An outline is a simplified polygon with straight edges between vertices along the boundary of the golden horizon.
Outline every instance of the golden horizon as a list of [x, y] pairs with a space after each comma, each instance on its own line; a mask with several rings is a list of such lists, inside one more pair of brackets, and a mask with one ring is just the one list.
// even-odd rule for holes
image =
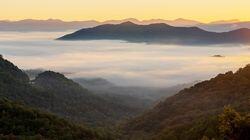
[[[144, 21], [157, 20], [164, 20], [173, 21], [181, 19], [183, 20], [187, 20], [194, 21], [202, 23], [207, 24], [214, 22], [221, 22], [219, 21], [224, 22], [222, 21], [227, 22], [233, 21], [242, 22], [250, 22], [250, 18], [249, 20], [230, 19], [220, 19], [208, 21], [207, 22], [201, 21], [195, 19], [179, 18], [168, 19], [156, 18], [143, 19], [131, 18], [129, 16], [129, 18], [109, 19], [102, 20], [90, 19], [85, 19], [69, 20], [65, 19], [51, 18], [32, 18], [16, 19], [0, 19], [0, 21], [6, 21], [15, 22], [25, 20], [39, 20], [43, 21], [50, 20], [59, 20], [65, 22], [75, 22], [80, 21], [78, 22], [85, 21], [91, 21], [102, 22], [113, 21], [111, 20], [117, 21], [128, 20], [130, 21], [135, 20], [142, 22]], [[128, 19], [132, 19], [130, 20]]]
[[237, 19], [243, 21], [250, 21], [250, 17], [248, 14], [250, 11], [249, 7], [250, 5], [250, 1], [248, 0], [187, 0], [186, 1], [180, 0], [125, 0], [107, 0], [103, 1], [97, 0], [52, 0], [21, 0], [10, 0], [1, 2], [0, 9], [0, 19], [5, 20], [13, 20], [34, 19], [43, 20], [52, 18], [55, 19], [60, 19], [64, 21], [71, 21], [94, 20], [100, 21], [125, 19], [131, 17], [140, 20], [158, 19], [162, 19], [173, 20], [179, 18], [194, 20], [199, 21], [205, 23], [221, 20], [226, 20]]

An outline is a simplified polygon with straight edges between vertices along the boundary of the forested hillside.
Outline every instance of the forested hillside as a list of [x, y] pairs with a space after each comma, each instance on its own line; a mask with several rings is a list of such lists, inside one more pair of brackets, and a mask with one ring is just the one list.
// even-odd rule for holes
[[[211, 139], [214, 138], [221, 138], [217, 130], [218, 114], [222, 113], [224, 106], [230, 106], [241, 113], [246, 115], [249, 121], [250, 105], [250, 64], [244, 68], [239, 69], [236, 73], [228, 72], [224, 74], [220, 74], [216, 77], [210, 80], [199, 83], [192, 87], [182, 90], [178, 94], [168, 98], [143, 115], [134, 119], [125, 125], [125, 130], [131, 139], [138, 139], [144, 137], [147, 139], [161, 139], [159, 138], [170, 140], [176, 139], [183, 140], [188, 139], [186, 140], [201, 139], [204, 135]], [[244, 131], [250, 132], [249, 126], [249, 122], [242, 124], [245, 128]], [[250, 138], [248, 134], [248, 138]]]
[[37, 76], [35, 80], [29, 82], [28, 76], [19, 69], [14, 65], [8, 61], [0, 57], [0, 96], [7, 98], [11, 100], [18, 101], [22, 102], [30, 106], [45, 110], [75, 122], [83, 122], [91, 125], [98, 126], [104, 126], [108, 125], [110, 126], [126, 118], [132, 117], [141, 111], [140, 108], [128, 106], [112, 100], [109, 98], [103, 98], [93, 94], [73, 81], [68, 79], [61, 74], [49, 71], [47, 71]]
[[75, 125], [63, 119], [57, 117], [48, 113], [45, 113], [21, 104], [5, 99], [0, 99], [0, 139], [7, 139], [5, 140], [14, 139], [24, 139], [22, 140], [31, 139], [37, 140], [40, 139], [57, 139], [74, 140], [78, 139], [87, 140], [96, 140], [94, 139], [102, 140], [106, 140], [113, 139], [110, 134], [104, 133], [101, 131], [92, 130], [85, 126]]
[[189, 88], [184, 89], [177, 94], [167, 98], [137, 117], [134, 117], [144, 110], [140, 104], [136, 104], [137, 99], [121, 94], [109, 94], [101, 93], [95, 94], [61, 74], [51, 71], [46, 71], [41, 73], [33, 80], [29, 80], [28, 76], [12, 63], [0, 57], [0, 138], [3, 139], [96, 139], [106, 139], [155, 140], [206, 140], [210, 139], [227, 140], [249, 140], [250, 128], [250, 65], [240, 69], [236, 73], [228, 72], [224, 74], [220, 74], [214, 78], [197, 84]]

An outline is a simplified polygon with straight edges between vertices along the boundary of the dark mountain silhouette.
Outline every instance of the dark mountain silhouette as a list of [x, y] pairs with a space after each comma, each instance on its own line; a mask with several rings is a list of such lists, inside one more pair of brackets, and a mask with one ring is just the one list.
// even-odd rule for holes
[[71, 34], [69, 34], [59, 38], [58, 40], [95, 40], [102, 39], [119, 40], [123, 40], [131, 42], [157, 43], [158, 44], [174, 44], [193, 45], [222, 44], [235, 43], [235, 44], [239, 43], [246, 44], [250, 43], [250, 29], [241, 29], [228, 32], [220, 33], [208, 32], [196, 27], [175, 27], [163, 24], [138, 25], [131, 22], [125, 22], [117, 25], [109, 24], [101, 25], [93, 28], [89, 28], [80, 30]]
[[[250, 113], [250, 64], [244, 68], [239, 69], [236, 73], [228, 72], [224, 74], [220, 74], [214, 78], [210, 80], [199, 83], [190, 88], [185, 89], [181, 91], [177, 94], [173, 96], [168, 98], [164, 101], [160, 103], [155, 107], [147, 112], [143, 115], [134, 119], [127, 124], [125, 128], [131, 139], [153, 139], [151, 138], [160, 139], [175, 139], [186, 140], [201, 139], [203, 135], [211, 137], [209, 138], [219, 138], [218, 132], [217, 123], [218, 118], [216, 116], [222, 111], [224, 106], [228, 106], [229, 105], [242, 113]], [[246, 128], [250, 128], [250, 124], [244, 124]], [[250, 130], [248, 129], [248, 133]]]
[[158, 23], [164, 23], [172, 26], [181, 27], [188, 27], [198, 25], [202, 23], [194, 20], [192, 20], [180, 18], [173, 20], [156, 19], [143, 20], [139, 20], [134, 18], [126, 18], [128, 19], [116, 20], [110, 20], [102, 22], [101, 24], [120, 24], [126, 22], [132, 22], [136, 24], [143, 25], [153, 24]]

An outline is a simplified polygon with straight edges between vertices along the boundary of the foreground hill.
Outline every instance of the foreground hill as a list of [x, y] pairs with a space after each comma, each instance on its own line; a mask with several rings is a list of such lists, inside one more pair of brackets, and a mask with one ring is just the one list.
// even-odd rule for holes
[[19, 103], [16, 103], [6, 99], [0, 99], [0, 135], [0, 139], [48, 139], [46, 140], [53, 139], [72, 139], [93, 140], [112, 139], [107, 134], [106, 136], [101, 133], [94, 131], [82, 126], [77, 126], [70, 123], [53, 115], [47, 113], [43, 113], [37, 110], [23, 105]]
[[[131, 139], [153, 139], [151, 138], [159, 139], [174, 140], [172, 139], [189, 140], [200, 139], [204, 136], [209, 136], [209, 138], [215, 138], [219, 139], [218, 131], [216, 125], [218, 121], [217, 115], [222, 112], [224, 106], [228, 106], [229, 105], [237, 110], [242, 113], [250, 113], [250, 64], [244, 68], [239, 69], [236, 73], [230, 72], [224, 74], [220, 74], [216, 77], [210, 80], [199, 83], [192, 87], [181, 91], [178, 94], [168, 98], [163, 102], [160, 103], [155, 107], [143, 115], [132, 120], [125, 126], [125, 130]], [[250, 124], [243, 124], [248, 134], [250, 131]], [[249, 135], [246, 139], [250, 138]]]
[[29, 77], [14, 65], [1, 57], [0, 60], [0, 97], [4, 97], [16, 101], [20, 101], [30, 106], [44, 110], [45, 110], [75, 122], [80, 122], [87, 123], [93, 125], [98, 125], [102, 126], [107, 125], [111, 125], [123, 119], [131, 117], [135, 115], [142, 110], [136, 107], [127, 106], [116, 101], [111, 98], [103, 98], [92, 93], [78, 84], [68, 79], [61, 74], [50, 71], [47, 71], [40, 74], [31, 82], [29, 82]]
[[93, 40], [104, 39], [119, 40], [123, 40], [131, 42], [157, 43], [158, 44], [176, 44], [189, 45], [193, 45], [222, 44], [235, 43], [235, 44], [239, 43], [246, 44], [250, 43], [250, 29], [240, 29], [228, 32], [221, 33], [209, 32], [196, 27], [175, 27], [165, 24], [161, 23], [145, 25], [138, 25], [131, 22], [126, 22], [116, 25], [112, 24], [108, 24], [102, 25], [92, 28], [83, 29], [59, 38], [58, 40]]

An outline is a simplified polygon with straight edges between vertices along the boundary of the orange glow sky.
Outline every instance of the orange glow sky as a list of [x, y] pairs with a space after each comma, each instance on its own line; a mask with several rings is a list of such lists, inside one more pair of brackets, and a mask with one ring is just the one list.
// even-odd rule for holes
[[135, 18], [143, 20], [144, 19], [154, 19], [158, 18], [165, 19], [169, 19], [184, 18], [198, 20], [204, 22], [208, 22], [216, 20], [221, 20], [238, 19], [243, 21], [250, 20], [250, 0], [0, 0], [0, 20], [4, 20], [7, 19], [11, 20], [30, 19], [46, 19], [50, 18], [66, 20], [66, 21], [77, 20], [88, 20], [92, 19], [102, 21], [112, 19]]

